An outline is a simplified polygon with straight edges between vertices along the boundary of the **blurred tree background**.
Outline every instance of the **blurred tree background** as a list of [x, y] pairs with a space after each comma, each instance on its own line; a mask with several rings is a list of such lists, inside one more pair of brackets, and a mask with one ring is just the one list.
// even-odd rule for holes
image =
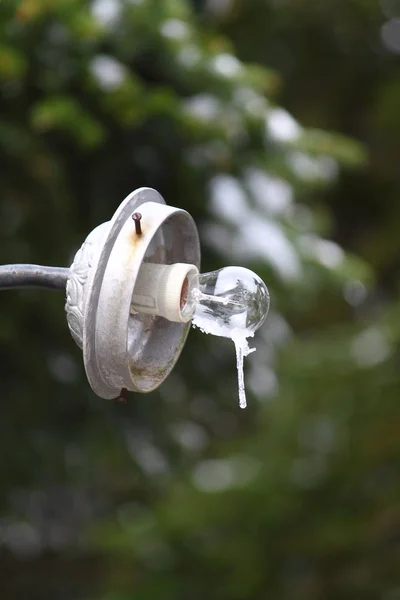
[[233, 344], [192, 331], [176, 368], [158, 392], [145, 396], [131, 394], [126, 404], [97, 399], [87, 385], [80, 352], [68, 334], [61, 293], [12, 291], [0, 293], [0, 575], [1, 600], [140, 600], [167, 599], [400, 600], [400, 316], [399, 293], [400, 241], [399, 165], [400, 147], [400, 6], [396, 0], [328, 0], [316, 3], [300, 0], [3, 0], [0, 4], [0, 263], [26, 262], [67, 266], [90, 229], [108, 219], [127, 194], [141, 185], [157, 188], [169, 204], [189, 210], [200, 228], [204, 272], [232, 263], [255, 269], [271, 288], [271, 311], [266, 324], [253, 340], [257, 350], [245, 363], [249, 408], [238, 409]]

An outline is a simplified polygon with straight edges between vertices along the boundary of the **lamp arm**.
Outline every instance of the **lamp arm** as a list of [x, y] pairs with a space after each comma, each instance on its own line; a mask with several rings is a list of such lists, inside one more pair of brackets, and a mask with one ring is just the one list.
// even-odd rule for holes
[[0, 290], [4, 289], [25, 288], [41, 288], [57, 290], [65, 290], [69, 270], [68, 268], [44, 266], [28, 264], [12, 264], [8, 265], [0, 265]]

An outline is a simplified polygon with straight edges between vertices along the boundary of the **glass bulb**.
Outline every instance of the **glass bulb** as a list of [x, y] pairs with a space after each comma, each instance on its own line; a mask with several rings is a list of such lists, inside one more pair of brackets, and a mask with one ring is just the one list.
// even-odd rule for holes
[[243, 368], [244, 357], [255, 350], [249, 347], [247, 340], [264, 322], [268, 313], [270, 301], [267, 287], [260, 277], [248, 269], [240, 267], [226, 267], [219, 270], [199, 275], [198, 286], [191, 291], [191, 298], [196, 304], [192, 324], [205, 333], [231, 338], [234, 343], [236, 352], [236, 360], [238, 376], [239, 406], [244, 409], [247, 405], [245, 390]]
[[184, 263], [178, 263], [171, 265], [144, 263], [141, 267], [133, 290], [131, 310], [135, 313], [140, 312], [161, 316], [173, 322], [186, 323], [193, 317], [192, 324], [205, 333], [230, 338], [234, 342], [236, 350], [240, 405], [243, 409], [246, 405], [243, 370], [243, 358], [255, 349], [249, 349], [247, 340], [264, 322], [268, 313], [270, 300], [267, 287], [258, 275], [243, 267], [226, 267], [219, 270], [199, 275], [196, 266]]
[[192, 295], [196, 303], [194, 318], [194, 324], [207, 333], [231, 338], [233, 331], [246, 333], [246, 337], [251, 336], [264, 322], [268, 313], [270, 301], [268, 290], [265, 284], [260, 277], [248, 269], [241, 267], [231, 266], [207, 273], [199, 275], [199, 286], [192, 291]]

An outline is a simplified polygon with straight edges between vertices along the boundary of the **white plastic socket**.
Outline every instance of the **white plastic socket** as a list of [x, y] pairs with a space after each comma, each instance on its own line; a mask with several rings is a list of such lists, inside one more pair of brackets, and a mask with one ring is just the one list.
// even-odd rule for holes
[[173, 322], [186, 323], [191, 320], [195, 310], [195, 302], [191, 295], [193, 288], [198, 286], [198, 271], [197, 266], [183, 263], [176, 263], [172, 265], [168, 265], [149, 263], [143, 263], [138, 274], [132, 298], [132, 308], [135, 312], [139, 312], [161, 316]]

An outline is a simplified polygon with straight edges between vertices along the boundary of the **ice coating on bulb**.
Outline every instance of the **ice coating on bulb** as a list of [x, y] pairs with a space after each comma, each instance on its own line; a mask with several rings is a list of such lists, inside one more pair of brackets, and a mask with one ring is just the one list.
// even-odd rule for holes
[[255, 331], [264, 323], [269, 309], [269, 295], [266, 285], [255, 273], [242, 267], [226, 267], [219, 270], [204, 274], [199, 276], [199, 288], [194, 289], [192, 293], [196, 301], [196, 308], [192, 323], [194, 327], [198, 327], [202, 332], [232, 339], [235, 345], [238, 376], [239, 399], [240, 407], [245, 408], [247, 404], [245, 392], [243, 368], [243, 358], [256, 349], [250, 348], [247, 339], [253, 336]]

